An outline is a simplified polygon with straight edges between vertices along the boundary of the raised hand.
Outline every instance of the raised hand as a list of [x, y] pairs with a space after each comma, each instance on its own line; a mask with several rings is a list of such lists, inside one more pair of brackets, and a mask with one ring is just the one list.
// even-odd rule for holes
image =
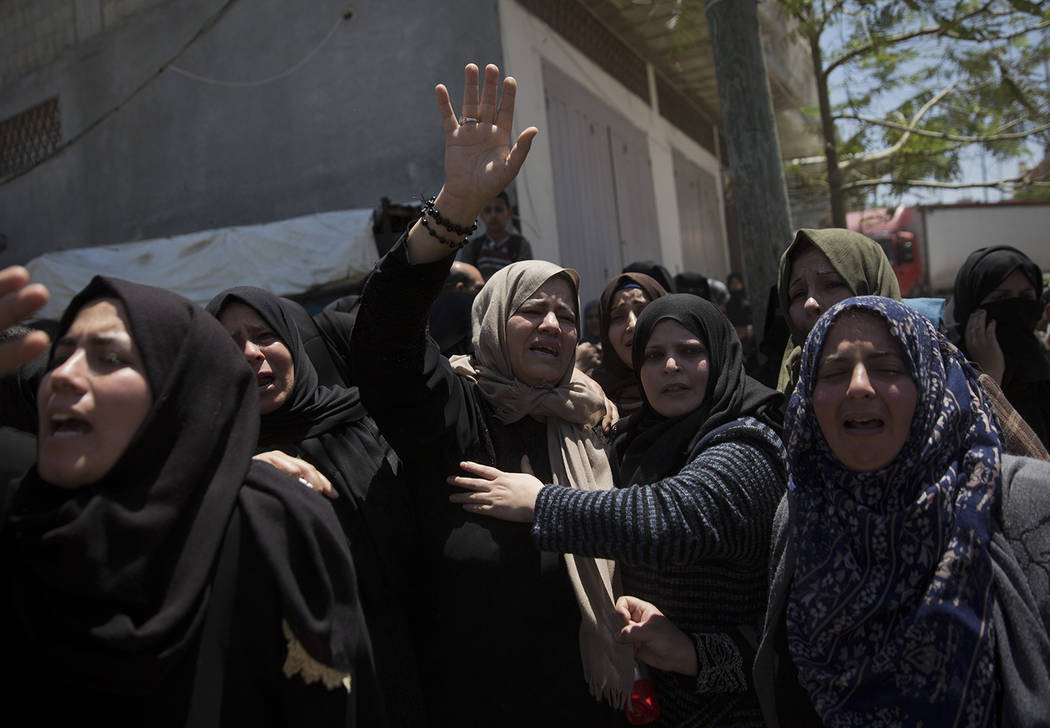
[[497, 102], [499, 87], [499, 68], [491, 64], [486, 66], [479, 99], [479, 73], [477, 65], [469, 64], [464, 68], [464, 92], [460, 119], [455, 116], [449, 92], [442, 83], [435, 89], [445, 137], [445, 183], [443, 191], [451, 200], [480, 210], [485, 203], [505, 188], [516, 176], [538, 131], [534, 126], [522, 131], [512, 148], [510, 142], [517, 84], [514, 78], [506, 77], [502, 84], [502, 95]]
[[[473, 62], [464, 68], [464, 90], [460, 118], [456, 116], [448, 90], [444, 84], [437, 85], [435, 90], [445, 138], [445, 182], [435, 201], [435, 206], [443, 217], [460, 226], [470, 227], [486, 202], [507, 187], [517, 174], [538, 131], [534, 126], [521, 132], [512, 146], [511, 133], [517, 86], [512, 76], [504, 78], [500, 95], [499, 68], [491, 64], [487, 66], [479, 89], [479, 68]], [[409, 257], [414, 262], [425, 262], [447, 256], [451, 250], [438, 242], [418, 222], [412, 229], [409, 239]]]
[[[50, 294], [42, 284], [29, 284], [29, 272], [21, 266], [12, 266], [0, 271], [0, 330], [4, 330], [22, 321], [46, 303]], [[49, 344], [49, 338], [45, 332], [35, 331], [25, 335], [0, 343], [0, 372], [8, 372], [29, 361], [47, 348]]]

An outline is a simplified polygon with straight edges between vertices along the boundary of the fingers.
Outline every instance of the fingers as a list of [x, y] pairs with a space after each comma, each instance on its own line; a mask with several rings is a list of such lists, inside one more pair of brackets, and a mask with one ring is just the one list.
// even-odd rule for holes
[[23, 266], [11, 266], [0, 271], [0, 329], [5, 329], [20, 322], [47, 303], [49, 296], [48, 290], [42, 284], [29, 284], [29, 273]]
[[531, 468], [531, 464], [528, 455], [523, 455], [520, 463], [521, 467], [521, 472], [530, 475], [535, 475]]
[[313, 489], [334, 500], [339, 498], [338, 493], [330, 481], [321, 472], [311, 468], [312, 472], [305, 476], [301, 476], [300, 480], [306, 480], [308, 485]]
[[642, 622], [649, 616], [656, 614], [660, 614], [659, 610], [651, 603], [636, 597], [628, 595], [624, 595], [619, 598], [616, 603], [617, 611], [622, 607], [631, 622]]
[[0, 344], [0, 373], [10, 371], [30, 361], [48, 348], [50, 340], [46, 333], [39, 331], [34, 331], [20, 338], [11, 340]]
[[[13, 326], [24, 320], [46, 303], [50, 294], [42, 284], [29, 284], [29, 273], [23, 266], [10, 266], [0, 271], [0, 330]], [[0, 372], [10, 371], [29, 361], [45, 350], [51, 341], [45, 332], [36, 331], [0, 344]]]
[[266, 462], [279, 470], [297, 478], [301, 485], [316, 491], [332, 499], [337, 499], [339, 496], [329, 479], [308, 462], [291, 456], [279, 450], [275, 450], [257, 454], [254, 459]]
[[631, 621], [632, 617], [631, 605], [630, 601], [634, 597], [624, 596], [620, 596], [617, 600], [614, 606], [615, 611], [623, 618], [625, 625], [629, 625]]
[[465, 471], [480, 476], [488, 480], [492, 480], [505, 473], [497, 468], [484, 465], [480, 463], [469, 461], [462, 461], [459, 466]]
[[464, 67], [464, 91], [463, 100], [461, 108], [461, 115], [464, 117], [480, 118], [478, 108], [479, 104], [478, 89], [479, 72], [477, 64], [469, 63]]
[[479, 492], [486, 492], [492, 489], [492, 481], [504, 473], [500, 469], [469, 461], [462, 461], [459, 466], [465, 471], [481, 477], [470, 477], [462, 475], [449, 476], [445, 481], [451, 485]]
[[29, 282], [29, 273], [24, 267], [16, 265], [0, 270], [0, 295], [5, 295], [23, 287]]
[[450, 96], [446, 87], [442, 84], [438, 84], [435, 89], [439, 113], [442, 120], [442, 127], [445, 134], [449, 134], [455, 130], [459, 125], [452, 107]]
[[[481, 506], [493, 506], [494, 500], [491, 493], [487, 491], [479, 491], [477, 492], [464, 492], [452, 493], [449, 497], [450, 502], [469, 505], [481, 511]], [[470, 510], [476, 510], [472, 507]]]
[[602, 421], [602, 428], [604, 432], [608, 432], [619, 419], [619, 414], [618, 409], [611, 399], [606, 398], [605, 403], [607, 409]]
[[502, 92], [498, 109], [494, 118], [494, 122], [500, 129], [504, 133], [509, 137], [512, 127], [514, 110], [516, 101], [516, 81], [513, 77], [508, 76], [503, 80]]
[[512, 177], [517, 175], [528, 154], [535, 136], [540, 132], [535, 126], [532, 126], [522, 131], [510, 152], [507, 165]]
[[476, 116], [482, 124], [496, 124], [497, 100], [499, 85], [499, 68], [493, 64], [488, 64], [485, 68], [480, 104], [478, 103]]
[[476, 492], [485, 493], [491, 490], [492, 485], [492, 481], [484, 479], [472, 478], [461, 476], [450, 476], [445, 480], [448, 484]]

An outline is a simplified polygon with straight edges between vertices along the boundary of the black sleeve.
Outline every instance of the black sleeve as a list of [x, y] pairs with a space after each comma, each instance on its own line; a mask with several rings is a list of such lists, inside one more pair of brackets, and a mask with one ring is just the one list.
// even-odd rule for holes
[[411, 265], [407, 260], [405, 241], [403, 237], [377, 265], [364, 291], [353, 334], [351, 349], [354, 371], [363, 402], [383, 434], [406, 464], [424, 465], [430, 472], [455, 472], [463, 452], [478, 440], [478, 415], [473, 386], [455, 373], [427, 332], [430, 307], [442, 288], [453, 256], [430, 263]]

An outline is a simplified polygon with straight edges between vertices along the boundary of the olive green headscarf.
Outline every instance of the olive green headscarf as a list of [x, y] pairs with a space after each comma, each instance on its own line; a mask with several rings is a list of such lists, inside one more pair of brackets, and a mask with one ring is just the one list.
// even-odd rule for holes
[[781, 307], [791, 334], [783, 356], [777, 388], [789, 398], [798, 380], [802, 349], [809, 331], [800, 331], [790, 320], [788, 287], [790, 283], [791, 267], [795, 251], [808, 244], [821, 251], [844, 281], [854, 296], [875, 295], [901, 300], [899, 285], [886, 254], [876, 242], [857, 232], [840, 228], [800, 229], [780, 258], [778, 281], [778, 294]]

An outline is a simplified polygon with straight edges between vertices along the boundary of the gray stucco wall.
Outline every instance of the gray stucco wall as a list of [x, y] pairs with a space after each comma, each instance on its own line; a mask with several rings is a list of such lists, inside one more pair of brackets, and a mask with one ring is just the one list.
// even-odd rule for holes
[[[376, 206], [383, 195], [397, 201], [435, 192], [441, 181], [442, 139], [432, 88], [439, 80], [449, 84], [457, 110], [465, 61], [502, 63], [496, 0], [368, 0], [351, 4], [345, 0], [252, 0], [233, 3], [228, 12], [174, 63], [181, 68], [214, 79], [242, 82], [271, 78], [294, 66], [319, 44], [345, 9], [354, 11], [310, 61], [286, 78], [246, 89], [206, 83], [167, 70], [115, 114], [58, 157], [0, 188], [0, 233], [7, 237], [0, 264], [23, 263], [47, 251], [139, 240], [231, 225], [259, 223], [330, 210]], [[54, 0], [47, 2], [59, 19], [48, 24], [49, 51], [20, 47], [18, 63], [3, 63], [0, 85], [0, 120], [53, 96], [59, 97], [63, 142], [104, 114], [166, 62], [222, 3], [217, 0], [136, 0], [122, 0], [123, 14], [93, 15], [112, 0], [68, 0], [81, 19]], [[26, 29], [42, 22], [19, 11], [7, 15]], [[27, 4], [22, 0], [0, 0], [0, 15]], [[26, 59], [56, 56], [25, 72]], [[73, 32], [62, 31], [62, 23], [75, 23]]]

